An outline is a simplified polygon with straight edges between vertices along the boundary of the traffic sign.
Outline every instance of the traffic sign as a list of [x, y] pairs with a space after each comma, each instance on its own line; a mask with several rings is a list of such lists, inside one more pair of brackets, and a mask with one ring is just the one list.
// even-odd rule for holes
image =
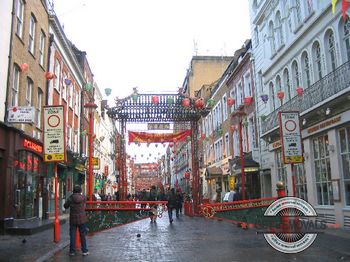
[[284, 165], [285, 164], [303, 163], [302, 143], [301, 136], [299, 118], [299, 112], [293, 111], [286, 112], [279, 112], [280, 128], [280, 133], [282, 144], [282, 151]]
[[65, 161], [66, 157], [65, 140], [65, 127], [64, 106], [45, 106], [44, 109], [44, 162], [58, 162]]

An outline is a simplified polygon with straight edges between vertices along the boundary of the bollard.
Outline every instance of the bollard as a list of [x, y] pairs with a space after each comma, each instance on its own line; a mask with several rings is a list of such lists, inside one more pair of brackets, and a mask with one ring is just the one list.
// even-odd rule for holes
[[81, 244], [80, 235], [80, 231], [78, 226], [76, 229], [76, 246], [75, 244], [76, 248], [76, 249], [80, 249]]

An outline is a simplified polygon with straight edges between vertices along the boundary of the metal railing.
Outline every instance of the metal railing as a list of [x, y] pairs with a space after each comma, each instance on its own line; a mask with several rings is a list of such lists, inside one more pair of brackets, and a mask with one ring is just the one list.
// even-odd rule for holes
[[265, 134], [272, 130], [279, 125], [278, 118], [278, 114], [280, 111], [295, 110], [299, 111], [301, 113], [309, 109], [334, 95], [349, 87], [350, 85], [350, 60], [339, 67], [334, 71], [323, 77], [323, 78], [316, 82], [308, 88], [306, 88], [301, 96], [296, 96], [268, 115], [266, 119], [262, 123], [262, 134]]

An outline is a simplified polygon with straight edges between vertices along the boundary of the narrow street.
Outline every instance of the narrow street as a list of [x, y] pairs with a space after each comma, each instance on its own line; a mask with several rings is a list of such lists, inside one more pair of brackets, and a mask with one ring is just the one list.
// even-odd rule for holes
[[[69, 246], [58, 252], [48, 261], [163, 261], [263, 261], [350, 261], [350, 252], [348, 248], [349, 237], [340, 236], [337, 232], [330, 234], [320, 234], [310, 248], [300, 254], [283, 254], [271, 248], [262, 235], [257, 235], [253, 229], [244, 230], [228, 222], [186, 216], [182, 215], [179, 219], [175, 219], [173, 223], [169, 224], [167, 214], [153, 224], [147, 219], [101, 232], [87, 238], [90, 255], [84, 257], [79, 252], [73, 257], [69, 256]], [[136, 236], [141, 233], [141, 237]]]

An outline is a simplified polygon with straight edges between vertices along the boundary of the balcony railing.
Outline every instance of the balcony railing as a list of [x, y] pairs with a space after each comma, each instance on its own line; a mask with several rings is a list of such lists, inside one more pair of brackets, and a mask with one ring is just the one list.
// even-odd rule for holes
[[316, 82], [308, 88], [306, 88], [301, 96], [296, 96], [268, 115], [264, 122], [262, 120], [262, 134], [265, 134], [272, 130], [279, 125], [278, 112], [281, 111], [295, 110], [301, 113], [309, 109], [334, 95], [349, 87], [350, 85], [350, 60], [339, 67], [334, 71], [323, 77], [323, 78]]

